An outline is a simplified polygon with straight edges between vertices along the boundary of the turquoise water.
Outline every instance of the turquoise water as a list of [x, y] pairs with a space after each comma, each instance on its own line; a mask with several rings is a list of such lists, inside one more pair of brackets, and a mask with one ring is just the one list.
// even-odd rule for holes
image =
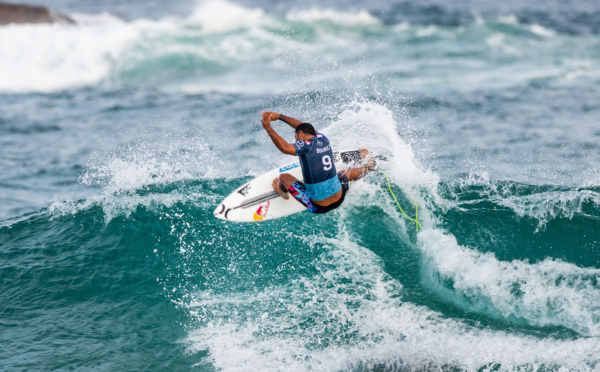
[[[81, 26], [0, 26], [0, 70], [11, 71], [0, 80], [0, 370], [402, 371], [597, 371], [600, 366], [600, 189], [597, 163], [600, 159], [598, 6], [592, 2], [551, 6], [528, 4], [363, 3], [295, 6], [265, 2], [177, 4], [165, 16], [165, 5], [88, 4], [59, 1], [50, 4], [80, 20]], [[385, 177], [374, 173], [352, 185], [343, 206], [329, 215], [299, 214], [266, 223], [236, 224], [214, 219], [212, 211], [224, 197], [252, 178], [292, 159], [278, 153], [260, 126], [260, 113], [268, 108], [312, 123], [329, 137], [335, 149], [365, 147], [389, 158], [382, 165], [402, 206], [412, 217], [416, 200], [423, 230], [403, 218], [389, 195]], [[276, 123], [275, 129], [291, 141], [291, 129]], [[22, 48], [24, 40], [33, 40], [36, 47]]]
[[[391, 368], [471, 368], [464, 362], [472, 359], [478, 369], [496, 365], [499, 369], [528, 368], [531, 363], [552, 371], [562, 365], [575, 370], [595, 369], [598, 331], [598, 269], [600, 257], [597, 250], [597, 190], [560, 190], [575, 197], [551, 205], [558, 215], [540, 227], [543, 219], [528, 211], [528, 198], [545, 204], [554, 190], [526, 185], [441, 185], [454, 203], [433, 213], [436, 224], [424, 222], [425, 229], [416, 236], [413, 225], [402, 222], [388, 198], [383, 180], [372, 179], [356, 187], [345, 208], [328, 217], [303, 214], [265, 224], [230, 224], [211, 219], [214, 202], [248, 179], [189, 181], [155, 185], [85, 205], [85, 200], [56, 211], [40, 210], [2, 228], [3, 362], [7, 369], [67, 368], [118, 369], [311, 369], [340, 370]], [[489, 188], [512, 188], [513, 206]], [[135, 206], [107, 220], [104, 208], [118, 208], [124, 205]]]

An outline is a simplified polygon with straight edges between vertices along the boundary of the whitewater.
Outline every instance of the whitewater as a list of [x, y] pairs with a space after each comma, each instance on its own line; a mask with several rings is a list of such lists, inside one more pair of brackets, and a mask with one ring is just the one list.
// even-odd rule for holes
[[[0, 370], [397, 371], [600, 371], [600, 131], [597, 126], [600, 73], [600, 8], [593, 2], [546, 7], [508, 2], [502, 6], [472, 1], [464, 4], [352, 2], [299, 5], [263, 1], [174, 3], [172, 10], [157, 2], [149, 5], [98, 4], [57, 0], [49, 4], [75, 19], [79, 25], [1, 25], [0, 30], [0, 216]], [[262, 110], [280, 112], [312, 123], [330, 139], [333, 149], [365, 147], [389, 159], [379, 165], [388, 174], [401, 206], [412, 216], [417, 202], [421, 230], [402, 216], [388, 193], [386, 178], [374, 173], [352, 184], [342, 207], [326, 215], [299, 214], [266, 223], [238, 224], [215, 219], [211, 212], [226, 195], [256, 176], [292, 159], [278, 152], [260, 126]], [[275, 130], [292, 142], [290, 127], [274, 123]]]

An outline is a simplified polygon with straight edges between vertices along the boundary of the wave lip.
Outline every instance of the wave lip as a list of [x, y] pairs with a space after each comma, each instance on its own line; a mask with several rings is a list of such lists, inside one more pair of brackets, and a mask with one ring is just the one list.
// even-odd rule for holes
[[592, 185], [577, 188], [571, 187], [544, 185], [529, 185], [511, 181], [496, 181], [490, 180], [488, 175], [471, 175], [467, 178], [458, 182], [453, 190], [448, 190], [448, 197], [455, 200], [445, 204], [444, 208], [455, 208], [462, 209], [471, 205], [490, 202], [495, 205], [507, 208], [514, 212], [519, 218], [530, 218], [537, 221], [537, 227], [534, 233], [538, 233], [544, 230], [547, 224], [558, 219], [565, 219], [572, 220], [577, 216], [582, 216], [592, 220], [600, 218], [600, 195], [598, 188]]
[[562, 326], [571, 329], [584, 336], [600, 337], [600, 287], [599, 283], [600, 269], [594, 268], [583, 268], [558, 260], [546, 260], [534, 264], [524, 261], [515, 260], [511, 262], [500, 261], [491, 253], [481, 253], [459, 245], [454, 237], [435, 230], [423, 231], [419, 236], [426, 258], [427, 280], [449, 300], [464, 308], [480, 311], [492, 316], [510, 319], [524, 319], [530, 324], [538, 326]]
[[326, 21], [336, 24], [352, 26], [359, 26], [380, 25], [381, 21], [377, 18], [373, 16], [366, 10], [362, 10], [351, 12], [341, 12], [331, 9], [324, 9], [313, 8], [305, 10], [290, 10], [286, 15], [286, 19], [290, 21], [300, 21], [306, 23], [321, 22]]
[[190, 17], [186, 19], [186, 23], [199, 25], [205, 33], [212, 34], [221, 34], [244, 28], [256, 28], [265, 23], [267, 17], [263, 9], [257, 8], [250, 9], [230, 2], [219, 0], [211, 0], [198, 6]]
[[0, 56], [0, 66], [3, 70], [12, 72], [0, 78], [0, 92], [20, 93], [25, 92], [50, 92], [99, 84], [110, 75], [114, 63], [139, 36], [139, 31], [124, 24], [109, 23], [95, 26], [29, 25], [13, 25], [0, 28], [0, 48], [3, 52]]

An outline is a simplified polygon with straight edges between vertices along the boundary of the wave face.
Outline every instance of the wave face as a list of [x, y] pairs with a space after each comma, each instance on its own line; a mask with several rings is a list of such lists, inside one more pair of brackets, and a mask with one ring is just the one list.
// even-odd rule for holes
[[[598, 371], [600, 367], [600, 202], [598, 100], [600, 95], [598, 5], [592, 2], [537, 4], [427, 1], [423, 3], [336, 1], [327, 6], [313, 2], [300, 5], [269, 1], [179, 3], [117, 2], [93, 3], [56, 0], [51, 5], [75, 18], [80, 25], [11, 25], [0, 27], [0, 71], [10, 71], [0, 79], [0, 371], [53, 370], [350, 371]], [[263, 109], [281, 112], [314, 124], [337, 149], [365, 147], [389, 159], [379, 165], [390, 177], [392, 190], [410, 217], [418, 213], [422, 229], [404, 218], [391, 199], [385, 177], [374, 173], [352, 184], [343, 206], [326, 215], [299, 214], [262, 224], [232, 224], [213, 218], [214, 206], [243, 183], [290, 160], [275, 149], [258, 120]], [[287, 140], [293, 140], [292, 130], [278, 122], [272, 125]]]
[[[411, 214], [410, 201], [417, 200], [423, 230], [417, 234], [412, 223], [403, 219], [389, 197], [385, 180], [375, 174], [353, 184], [343, 208], [324, 217], [305, 213], [263, 224], [232, 224], [212, 218], [214, 205], [250, 177], [229, 176], [214, 167], [194, 176], [172, 165], [173, 159], [166, 155], [153, 159], [139, 148], [116, 158], [104, 157], [82, 176], [82, 183], [101, 183], [100, 193], [84, 199], [54, 203], [51, 207], [4, 222], [1, 231], [3, 325], [8, 342], [4, 352], [18, 357], [3, 359], [6, 369], [28, 369], [45, 362], [51, 369], [71, 365], [89, 368], [163, 369], [184, 368], [235, 370], [261, 369], [268, 370], [432, 370], [595, 370], [599, 362], [600, 254], [597, 249], [600, 190], [596, 187], [580, 188], [539, 186], [474, 177], [461, 181], [445, 181], [419, 164], [409, 146], [396, 133], [396, 124], [389, 110], [377, 103], [358, 103], [344, 111], [323, 131], [341, 147], [363, 144], [389, 157], [382, 167], [388, 172], [400, 201]], [[52, 350], [52, 361], [45, 357]]]

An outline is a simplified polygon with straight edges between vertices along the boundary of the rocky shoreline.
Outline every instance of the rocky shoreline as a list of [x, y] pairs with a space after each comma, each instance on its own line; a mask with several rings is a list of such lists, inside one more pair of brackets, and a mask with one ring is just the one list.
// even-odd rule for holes
[[42, 6], [37, 6], [6, 3], [0, 2], [0, 25], [15, 24], [55, 23], [68, 24], [75, 24], [75, 21], [63, 14], [52, 9]]

